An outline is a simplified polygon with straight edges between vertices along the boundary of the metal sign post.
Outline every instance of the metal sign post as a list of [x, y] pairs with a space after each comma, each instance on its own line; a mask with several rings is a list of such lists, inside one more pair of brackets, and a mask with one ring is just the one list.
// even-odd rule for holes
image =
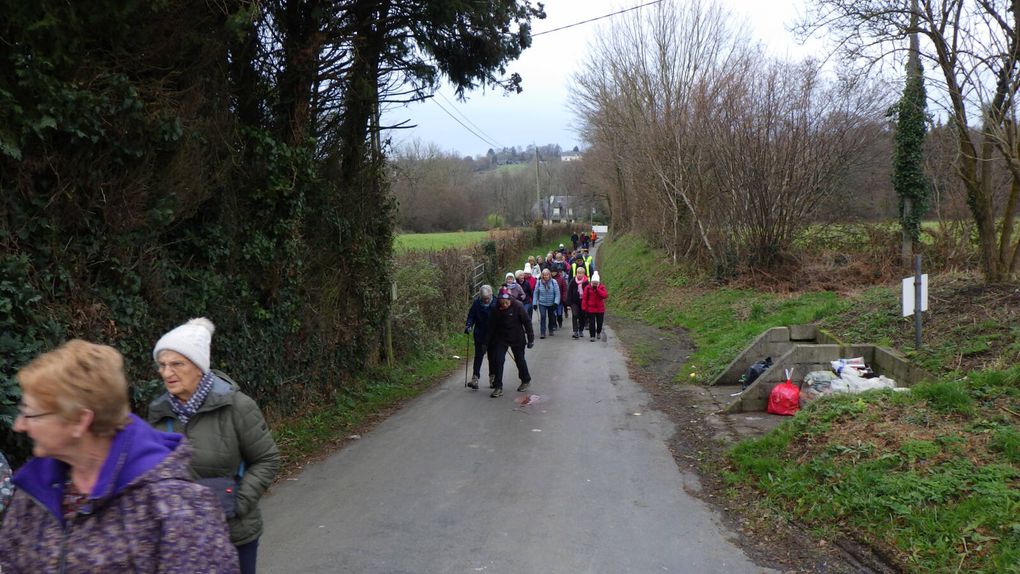
[[914, 314], [915, 332], [915, 348], [920, 349], [922, 342], [922, 312], [928, 310], [928, 276], [921, 273], [921, 255], [914, 255], [914, 276], [902, 279], [902, 313], [904, 317]]
[[914, 307], [915, 339], [915, 349], [920, 349], [922, 344], [922, 309], [919, 307], [926, 307], [927, 297], [922, 297], [923, 281], [921, 270], [921, 255], [914, 255], [914, 270], [915, 274], [914, 279], [914, 296], [915, 303]]

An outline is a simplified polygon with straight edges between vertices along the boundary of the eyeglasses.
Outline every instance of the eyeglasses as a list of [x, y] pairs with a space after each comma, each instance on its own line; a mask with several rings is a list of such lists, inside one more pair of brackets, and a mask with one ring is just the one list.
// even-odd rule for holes
[[157, 370], [161, 372], [167, 369], [174, 370], [172, 371], [177, 372], [186, 366], [186, 363], [182, 361], [173, 361], [168, 363], [158, 362], [157, 361], [156, 366]]
[[32, 414], [25, 414], [25, 408], [27, 405], [23, 401], [19, 401], [17, 407], [19, 412], [19, 416], [26, 419], [32, 419], [52, 415], [57, 413], [54, 412], [48, 412]]

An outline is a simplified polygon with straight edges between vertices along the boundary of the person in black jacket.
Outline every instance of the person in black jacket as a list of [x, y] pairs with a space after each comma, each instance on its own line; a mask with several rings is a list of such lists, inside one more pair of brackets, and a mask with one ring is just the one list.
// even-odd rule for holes
[[575, 270], [576, 275], [567, 282], [566, 299], [566, 304], [570, 309], [572, 324], [572, 338], [576, 339], [580, 338], [587, 320], [582, 308], [582, 302], [584, 290], [589, 284], [584, 265], [578, 265]]
[[[473, 301], [467, 316], [464, 332], [469, 334], [473, 328], [474, 337], [475, 353], [473, 365], [473, 376], [467, 387], [477, 391], [479, 385], [480, 371], [483, 359], [486, 356], [489, 314], [494, 305], [492, 288], [488, 285], [482, 285], [477, 298]], [[491, 388], [494, 380], [491, 367], [489, 376]]]
[[533, 290], [528, 279], [529, 275], [522, 270], [518, 270], [516, 274], [516, 279], [517, 283], [521, 288], [525, 295], [525, 297], [522, 303], [529, 318], [529, 320], [532, 316], [531, 311], [533, 296]]
[[525, 347], [532, 348], [534, 344], [534, 334], [531, 322], [521, 303], [515, 300], [505, 288], [501, 288], [497, 298], [497, 304], [490, 312], [487, 341], [490, 371], [494, 376], [494, 389], [489, 396], [494, 398], [502, 396], [502, 382], [506, 351], [510, 350], [516, 364], [521, 382], [517, 392], [525, 392], [529, 387], [531, 378], [525, 358]]

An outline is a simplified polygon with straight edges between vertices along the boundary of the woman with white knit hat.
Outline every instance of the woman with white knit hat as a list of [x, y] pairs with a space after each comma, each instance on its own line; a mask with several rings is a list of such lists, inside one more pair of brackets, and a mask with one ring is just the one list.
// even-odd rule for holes
[[232, 380], [210, 368], [211, 339], [216, 327], [207, 318], [197, 318], [175, 328], [159, 339], [153, 350], [153, 357], [167, 391], [149, 405], [148, 421], [157, 429], [184, 434], [193, 446], [192, 472], [199, 480], [215, 490], [228, 520], [231, 541], [237, 548], [242, 574], [254, 573], [259, 539], [264, 529], [258, 503], [280, 468], [280, 455], [260, 409], [253, 399], [242, 393]]

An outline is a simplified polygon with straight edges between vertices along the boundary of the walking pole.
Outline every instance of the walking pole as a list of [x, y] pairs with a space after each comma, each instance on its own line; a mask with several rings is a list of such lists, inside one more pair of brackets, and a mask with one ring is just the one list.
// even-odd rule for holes
[[465, 365], [465, 377], [464, 386], [467, 387], [468, 385], [468, 363], [470, 363], [470, 340], [471, 336], [469, 332], [466, 335], [466, 342]]

